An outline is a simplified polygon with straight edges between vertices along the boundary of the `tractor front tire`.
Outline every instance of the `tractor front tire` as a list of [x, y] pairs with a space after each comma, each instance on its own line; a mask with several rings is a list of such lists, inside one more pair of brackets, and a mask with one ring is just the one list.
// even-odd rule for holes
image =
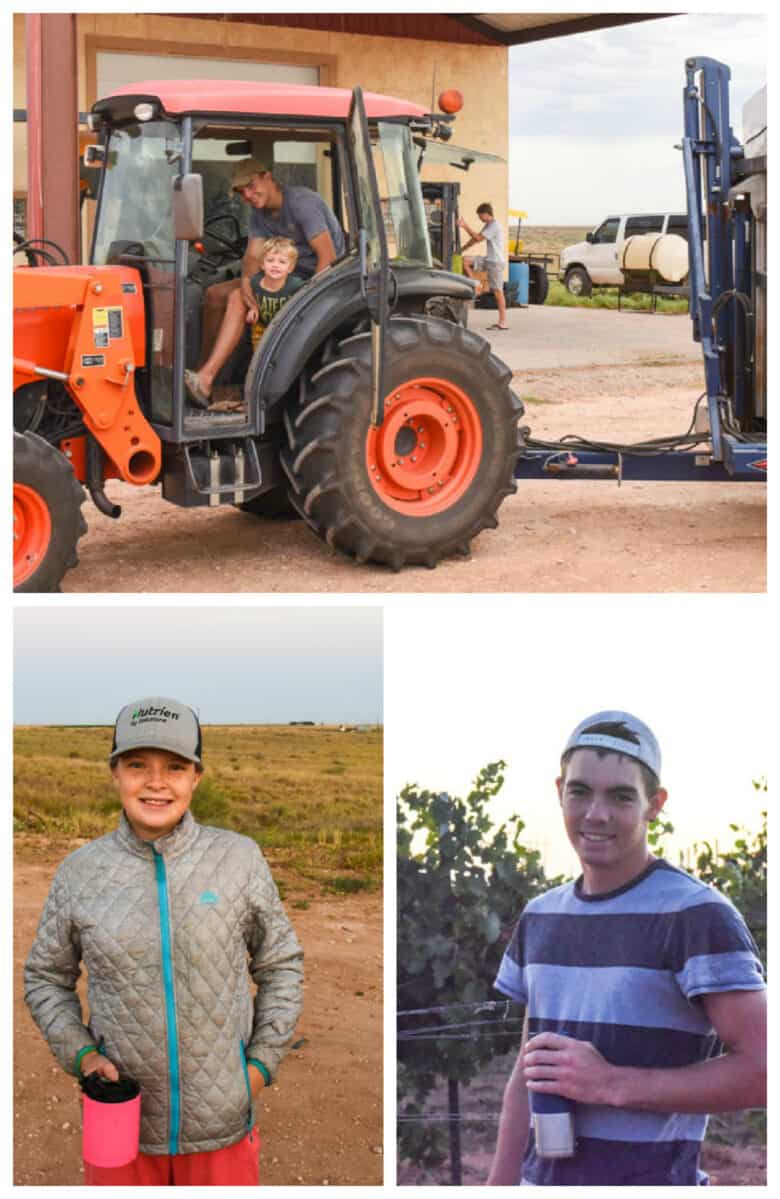
[[13, 497], [14, 543], [14, 590], [18, 592], [57, 592], [64, 574], [78, 563], [76, 549], [78, 541], [88, 528], [81, 511], [85, 494], [68, 461], [58, 449], [36, 434], [14, 432], [14, 493]]
[[290, 499], [314, 532], [332, 547], [362, 562], [377, 562], [398, 570], [405, 565], [435, 566], [442, 558], [455, 553], [468, 555], [471, 539], [484, 529], [497, 527], [497, 511], [505, 497], [515, 492], [514, 467], [519, 452], [517, 425], [524, 409], [510, 388], [511, 370], [494, 356], [485, 339], [458, 325], [436, 318], [394, 317], [388, 323], [384, 362], [386, 391], [384, 421], [378, 429], [371, 426], [371, 335], [361, 332], [340, 343], [334, 359], [311, 378], [285, 416], [289, 446], [281, 455], [291, 486]]

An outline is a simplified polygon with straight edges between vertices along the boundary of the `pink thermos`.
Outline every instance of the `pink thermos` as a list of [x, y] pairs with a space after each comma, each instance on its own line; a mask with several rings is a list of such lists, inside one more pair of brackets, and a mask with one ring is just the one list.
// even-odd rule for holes
[[91, 1165], [110, 1168], [127, 1165], [137, 1157], [139, 1149], [141, 1102], [140, 1085], [129, 1076], [121, 1076], [117, 1082], [112, 1082], [93, 1072], [81, 1080], [83, 1095], [83, 1119], [82, 1152], [84, 1160]]

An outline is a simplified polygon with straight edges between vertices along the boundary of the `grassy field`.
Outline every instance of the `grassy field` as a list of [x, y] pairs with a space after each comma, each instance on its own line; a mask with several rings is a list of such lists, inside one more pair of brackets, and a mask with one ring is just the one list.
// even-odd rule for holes
[[[584, 240], [591, 227], [571, 226], [539, 226], [523, 225], [521, 229], [522, 253], [552, 256], [547, 266], [550, 287], [546, 304], [556, 306], [618, 309], [618, 288], [598, 287], [591, 297], [576, 297], [570, 294], [558, 280], [559, 256], [562, 249]], [[652, 306], [652, 297], [646, 294], [623, 295], [620, 301], [621, 307], [634, 311], [649, 311]], [[657, 312], [674, 314], [687, 312], [687, 301], [683, 298], [656, 297]], [[515, 248], [515, 230], [511, 227], [509, 239], [510, 252]]]
[[[192, 810], [198, 821], [248, 834], [290, 871], [333, 890], [349, 891], [379, 884], [382, 872], [382, 729], [343, 733], [333, 726], [298, 727], [282, 726], [205, 726], [202, 733], [205, 775], [193, 799]], [[107, 766], [112, 730], [104, 727], [20, 726], [15, 731], [14, 784], [14, 832], [88, 840], [114, 828], [120, 808]]]

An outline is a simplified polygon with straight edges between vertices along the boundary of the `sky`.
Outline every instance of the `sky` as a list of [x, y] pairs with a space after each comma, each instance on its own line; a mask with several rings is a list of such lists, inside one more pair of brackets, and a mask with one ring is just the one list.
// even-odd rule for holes
[[689, 57], [712, 57], [731, 68], [731, 118], [736, 137], [742, 138], [742, 105], [767, 82], [768, 16], [750, 11], [743, 14], [689, 13], [596, 32], [553, 39], [510, 48], [510, 166], [509, 207], [528, 212], [527, 225], [598, 225], [607, 215], [625, 212], [686, 211], [681, 153], [673, 147], [681, 141], [683, 129], [682, 93], [685, 82], [684, 62]]
[[191, 606], [106, 607], [100, 606], [17, 608], [14, 621], [15, 678], [14, 719], [16, 724], [112, 724], [120, 707], [133, 700], [157, 694], [180, 699], [197, 710], [203, 723], [280, 723], [304, 719], [328, 723], [376, 723], [382, 720], [382, 613], [380, 607], [226, 606], [199, 609]]
[[[667, 813], [677, 832], [670, 844], [673, 851], [716, 836], [723, 849], [732, 843], [731, 821], [756, 830], [768, 796], [755, 793], [751, 781], [769, 773], [769, 692], [760, 658], [746, 660], [735, 639], [735, 598], [727, 596], [531, 596], [481, 597], [476, 612], [473, 597], [447, 597], [447, 604], [417, 602], [401, 625], [414, 632], [414, 686], [410, 679], [409, 655], [393, 651], [397, 618], [386, 615], [386, 786], [393, 800], [405, 783], [464, 797], [482, 766], [502, 758], [508, 766], [504, 788], [491, 805], [497, 822], [517, 813], [526, 821], [526, 843], [540, 850], [547, 873], [579, 873], [578, 864], [564, 834], [554, 783], [563, 745], [581, 718], [612, 707], [633, 712], [653, 729], [663, 750], [662, 783], [669, 791]], [[739, 628], [764, 627], [764, 596], [739, 596]]]

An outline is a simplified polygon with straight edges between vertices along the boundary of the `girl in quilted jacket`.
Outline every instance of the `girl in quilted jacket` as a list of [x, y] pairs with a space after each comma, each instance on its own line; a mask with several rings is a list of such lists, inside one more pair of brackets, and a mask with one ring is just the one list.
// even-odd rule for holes
[[[258, 1139], [253, 1117], [253, 1100], [271, 1081], [291, 1039], [302, 1003], [302, 952], [282, 906], [266, 862], [254, 841], [230, 831], [198, 825], [188, 809], [203, 772], [200, 723], [192, 710], [178, 701], [153, 696], [125, 706], [117, 718], [109, 764], [123, 810], [117, 829], [70, 854], [57, 870], [25, 969], [25, 996], [30, 1012], [62, 1067], [75, 1075], [97, 1073], [110, 1080], [129, 1074], [142, 1086], [140, 1151], [131, 1165], [109, 1168], [84, 1164], [87, 1185], [258, 1185]], [[89, 1021], [85, 1024], [76, 986], [82, 963], [88, 970]], [[247, 971], [258, 987], [253, 1001]]]

